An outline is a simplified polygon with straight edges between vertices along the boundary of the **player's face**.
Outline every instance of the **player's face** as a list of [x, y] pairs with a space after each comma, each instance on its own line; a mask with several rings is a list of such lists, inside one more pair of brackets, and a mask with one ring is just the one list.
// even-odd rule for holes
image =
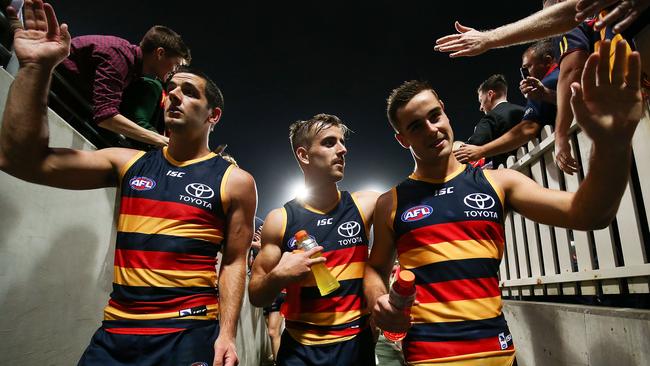
[[183, 128], [200, 131], [204, 129], [209, 130], [210, 126], [218, 121], [221, 113], [219, 108], [210, 109], [205, 95], [205, 80], [197, 75], [186, 73], [176, 73], [167, 84], [167, 90], [168, 96], [165, 102], [165, 126], [173, 132]]
[[453, 134], [448, 118], [444, 112], [444, 106], [431, 91], [427, 90], [421, 92], [414, 97], [403, 107], [397, 111], [397, 117], [399, 125], [399, 132], [396, 137], [402, 146], [411, 150], [412, 154], [417, 161], [424, 162], [434, 162], [441, 158], [448, 157], [452, 150]]
[[320, 131], [314, 138], [308, 152], [309, 163], [308, 168], [313, 173], [323, 176], [323, 178], [328, 177], [332, 178], [335, 182], [342, 179], [344, 175], [345, 161], [345, 157], [347, 150], [345, 146], [345, 137], [343, 132], [340, 127], [335, 126], [331, 126]]

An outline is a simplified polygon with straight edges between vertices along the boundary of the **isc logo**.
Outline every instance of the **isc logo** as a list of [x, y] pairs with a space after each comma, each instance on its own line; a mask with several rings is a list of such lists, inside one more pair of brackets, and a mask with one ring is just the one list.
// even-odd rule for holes
[[420, 220], [425, 218], [432, 214], [432, 207], [425, 205], [420, 205], [411, 208], [407, 210], [402, 214], [401, 219], [404, 222], [411, 222]]
[[133, 177], [129, 182], [130, 187], [135, 190], [140, 191], [144, 191], [153, 189], [156, 185], [156, 182], [152, 179], [145, 177]]

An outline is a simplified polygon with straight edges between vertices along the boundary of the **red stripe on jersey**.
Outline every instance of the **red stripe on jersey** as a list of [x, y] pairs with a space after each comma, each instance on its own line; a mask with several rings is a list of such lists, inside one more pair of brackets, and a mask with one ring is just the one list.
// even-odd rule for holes
[[174, 333], [184, 331], [184, 328], [104, 328], [108, 333], [128, 335], [158, 335]]
[[287, 324], [287, 328], [292, 329], [298, 330], [307, 333], [321, 335], [330, 335], [342, 337], [351, 336], [360, 333], [363, 328], [359, 327], [350, 327], [343, 329], [336, 330], [314, 329], [293, 328], [291, 325]]
[[200, 208], [181, 203], [161, 201], [141, 198], [122, 197], [120, 210], [120, 214], [136, 215], [143, 216], [175, 220], [196, 224], [207, 224], [212, 225], [222, 231], [224, 227], [224, 221], [220, 218], [208, 211]]
[[119, 302], [113, 299], [109, 299], [109, 305], [119, 310], [133, 314], [156, 313], [165, 313], [178, 311], [199, 306], [206, 306], [219, 303], [216, 297], [211, 295], [190, 295], [192, 296], [178, 297], [165, 301], [157, 301], [145, 302], [141, 301], [135, 302]]
[[[497, 336], [494, 337], [465, 341], [432, 342], [420, 341], [408, 342], [404, 350], [406, 356], [407, 362], [414, 362], [464, 355], [486, 352], [500, 351], [502, 350]], [[513, 344], [507, 349], [514, 349]]]
[[482, 220], [466, 221], [454, 222], [430, 225], [415, 229], [408, 232], [401, 236], [397, 241], [397, 246], [398, 254], [401, 254], [412, 249], [423, 246], [445, 242], [465, 240], [491, 240], [504, 242], [504, 234], [503, 227], [500, 223]]
[[168, 252], [116, 249], [115, 254], [115, 265], [123, 268], [132, 268], [155, 269], [189, 271], [215, 271], [216, 258], [208, 256], [204, 256], [192, 254], [187, 254]]
[[500, 295], [497, 278], [480, 278], [476, 279], [469, 279], [455, 280], [428, 284], [416, 285], [417, 294], [416, 297], [420, 303], [446, 302], [451, 301], [475, 299], [493, 297]]
[[353, 247], [335, 250], [322, 253], [322, 255], [326, 257], [327, 261], [327, 267], [331, 268], [337, 266], [349, 263], [358, 262], [366, 262], [368, 257], [368, 245], [359, 245]]
[[362, 298], [358, 295], [349, 295], [347, 296], [342, 296], [309, 300], [302, 299], [298, 308], [304, 313], [338, 312], [343, 312], [361, 309], [362, 303]]

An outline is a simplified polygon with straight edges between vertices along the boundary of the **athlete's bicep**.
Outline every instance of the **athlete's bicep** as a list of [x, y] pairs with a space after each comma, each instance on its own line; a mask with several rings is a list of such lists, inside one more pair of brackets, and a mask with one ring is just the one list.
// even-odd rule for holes
[[394, 207], [393, 191], [392, 190], [381, 195], [377, 201], [374, 215], [373, 226], [374, 242], [370, 254], [368, 262], [368, 266], [372, 268], [376, 271], [386, 280], [390, 274], [394, 260], [395, 254], [395, 242], [394, 233], [392, 225], [392, 219]]
[[47, 157], [43, 160], [39, 176], [34, 182], [59, 188], [72, 189], [91, 189], [115, 186], [118, 184], [122, 169], [141, 152], [135, 150], [120, 148], [110, 148], [93, 151], [69, 149], [65, 148], [51, 148]]
[[490, 176], [494, 179], [495, 183], [501, 187], [505, 193], [505, 199], [507, 206], [526, 217], [537, 222], [557, 226], [564, 226], [571, 220], [570, 213], [572, 199], [574, 194], [572, 193], [544, 188], [528, 177], [517, 171], [509, 169], [501, 169], [490, 172]]
[[282, 256], [281, 243], [286, 223], [286, 215], [283, 208], [279, 208], [270, 212], [265, 219], [261, 235], [262, 246], [253, 264], [253, 276], [263, 276], [269, 273], [277, 264]]
[[226, 228], [227, 236], [223, 256], [223, 263], [228, 264], [238, 260], [245, 260], [247, 251], [252, 241], [254, 223], [254, 219], [257, 203], [257, 196], [255, 183], [253, 177], [242, 169], [234, 168], [228, 176], [224, 191], [227, 192], [228, 202], [227, 221]]

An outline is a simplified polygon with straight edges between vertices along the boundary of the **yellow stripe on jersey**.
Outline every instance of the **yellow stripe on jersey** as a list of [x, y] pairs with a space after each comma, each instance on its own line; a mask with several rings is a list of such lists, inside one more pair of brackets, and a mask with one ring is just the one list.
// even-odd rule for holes
[[141, 151], [137, 153], [123, 166], [122, 166], [119, 172], [119, 177], [120, 185], [125, 175], [130, 167], [146, 153], [143, 151]]
[[207, 310], [206, 314], [201, 316], [189, 316], [179, 317], [179, 311], [160, 313], [149, 313], [137, 314], [125, 312], [117, 309], [109, 305], [104, 308], [104, 320], [148, 320], [163, 319], [178, 318], [184, 320], [192, 319], [193, 320], [216, 320], [218, 317], [218, 312], [219, 304], [211, 304], [206, 306]]
[[[352, 263], [341, 265], [330, 268], [330, 271], [335, 278], [339, 281], [354, 279], [359, 279], [363, 277], [365, 266], [365, 262], [355, 262]], [[315, 278], [310, 274], [309, 277], [301, 282], [301, 286], [316, 286]]]
[[487, 240], [460, 240], [457, 241], [438, 243], [415, 248], [401, 254], [399, 258], [401, 266], [405, 269], [411, 269], [434, 263], [452, 260], [457, 260], [479, 258], [500, 258], [500, 254], [503, 243], [499, 241]]
[[164, 147], [162, 150], [165, 158], [169, 163], [178, 167], [183, 167], [188, 166], [192, 164], [207, 160], [216, 156], [218, 155], [213, 152], [211, 152], [201, 157], [194, 159], [186, 161], [178, 161], [173, 158], [169, 153], [168, 151], [168, 147]]
[[475, 299], [444, 302], [422, 303], [412, 308], [412, 315], [414, 319], [414, 323], [433, 323], [489, 319], [501, 315], [501, 296], [494, 297]]
[[[409, 364], [424, 366], [513, 366], [515, 359], [515, 350], [504, 350], [502, 351], [484, 352], [438, 359], [434, 363], [428, 360], [424, 361], [412, 362]], [[471, 356], [471, 360], [467, 358]]]
[[338, 335], [328, 334], [321, 334], [309, 333], [308, 331], [293, 329], [286, 328], [286, 330], [294, 340], [304, 345], [319, 345], [326, 344], [343, 342], [354, 338], [357, 335], [342, 337]]
[[369, 232], [370, 226], [370, 224], [367, 219], [364, 213], [362, 208], [354, 194], [353, 192], [350, 196], [362, 219], [366, 232]]
[[227, 214], [228, 212], [229, 207], [230, 203], [230, 198], [227, 193], [226, 187], [228, 178], [230, 174], [235, 167], [235, 165], [231, 164], [226, 170], [223, 175], [223, 177], [221, 181], [220, 190], [220, 195], [222, 206], [223, 212]]
[[146, 234], [162, 234], [166, 235], [199, 239], [215, 243], [220, 243], [223, 239], [223, 235], [222, 231], [217, 229], [212, 225], [202, 225], [187, 223], [182, 221], [144, 216], [123, 214], [119, 216], [118, 231], [125, 232], [132, 232]]
[[299, 313], [290, 315], [290, 320], [319, 325], [325, 324], [332, 325], [338, 325], [348, 323], [358, 319], [363, 315], [367, 313], [366, 311], [356, 310], [350, 310], [352, 311], [338, 312]]
[[497, 185], [492, 176], [492, 172], [488, 169], [482, 171], [485, 177], [494, 190], [497, 194], [500, 200], [501, 204], [503, 210], [502, 213], [505, 213], [505, 194], [502, 188], [498, 185]]
[[216, 272], [206, 271], [188, 271], [134, 268], [127, 268], [114, 266], [114, 282], [119, 285], [149, 287], [213, 287], [217, 280]]
[[397, 206], [397, 194], [396, 187], [392, 187], [394, 188], [391, 188], [391, 199], [392, 197], [391, 204], [391, 213], [389, 217], [389, 221], [387, 224], [391, 231], [394, 232], [394, 222], [396, 214]]

